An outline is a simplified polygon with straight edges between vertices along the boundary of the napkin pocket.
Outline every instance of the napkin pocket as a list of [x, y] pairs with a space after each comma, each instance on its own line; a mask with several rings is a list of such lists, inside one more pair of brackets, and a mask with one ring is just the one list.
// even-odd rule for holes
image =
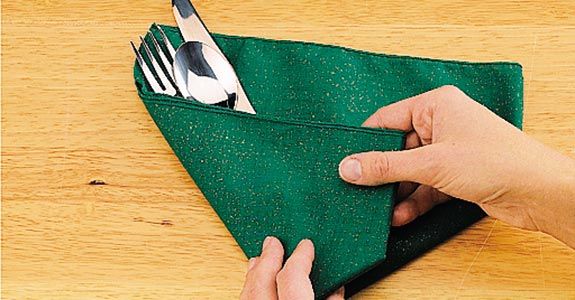
[[[404, 134], [397, 131], [372, 129], [332, 122], [321, 111], [323, 106], [332, 105], [318, 97], [307, 96], [304, 89], [293, 90], [285, 86], [278, 86], [273, 95], [263, 96], [248, 92], [258, 114], [253, 115], [183, 99], [152, 93], [147, 87], [138, 68], [134, 71], [139, 93], [152, 117], [181, 162], [248, 257], [260, 256], [262, 240], [269, 235], [276, 236], [282, 241], [287, 255], [292, 252], [300, 240], [308, 238], [315, 242], [316, 256], [311, 277], [317, 297], [322, 297], [384, 260], [393, 201], [394, 185], [378, 187], [356, 187], [342, 181], [338, 174], [338, 164], [345, 156], [357, 152], [375, 150], [399, 150], [403, 146]], [[244, 70], [250, 66], [261, 66], [262, 61], [246, 60], [244, 53], [257, 50], [244, 48], [240, 39], [232, 39], [239, 43], [223, 48], [237, 70]], [[282, 74], [278, 73], [278, 77], [260, 81], [252, 78], [263, 89], [269, 81], [280, 82]], [[247, 91], [253, 91], [254, 84], [244, 83]], [[167, 28], [168, 34], [173, 38], [174, 30]], [[338, 105], [324, 110], [342, 109]]]
[[[317, 298], [321, 298], [381, 263], [385, 258], [396, 184], [377, 187], [358, 187], [343, 182], [338, 176], [338, 164], [346, 155], [366, 151], [396, 151], [402, 148], [405, 134], [395, 131], [359, 127], [361, 123], [378, 108], [445, 84], [456, 84], [503, 117], [520, 125], [522, 90], [520, 65], [506, 63], [484, 64], [461, 63], [375, 54], [338, 47], [297, 42], [215, 35], [216, 41], [233, 65], [257, 114], [253, 115], [170, 96], [155, 94], [148, 89], [138, 65], [133, 69], [139, 94], [155, 122], [181, 162], [248, 257], [259, 256], [263, 239], [269, 235], [279, 237], [289, 255], [301, 239], [308, 238], [315, 243], [316, 255], [311, 278]], [[416, 241], [409, 251], [408, 259], [400, 255], [388, 270], [398, 267], [452, 234], [439, 234], [429, 237], [414, 229], [393, 241], [404, 247], [402, 238]], [[174, 45], [182, 44], [182, 40], [176, 27], [163, 27]], [[478, 219], [478, 214], [472, 214], [456, 224], [457, 231]]]

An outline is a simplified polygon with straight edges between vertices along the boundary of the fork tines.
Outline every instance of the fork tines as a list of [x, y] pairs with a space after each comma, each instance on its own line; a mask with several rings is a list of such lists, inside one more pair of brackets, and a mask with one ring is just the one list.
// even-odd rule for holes
[[154, 92], [174, 96], [178, 94], [173, 74], [172, 63], [175, 55], [175, 51], [163, 30], [157, 25], [154, 26], [160, 31], [164, 44], [169, 52], [167, 56], [159, 42], [151, 31], [148, 35], [159, 59], [159, 61], [152, 52], [148, 43], [145, 39], [140, 36], [141, 48], [143, 48], [148, 60], [145, 60], [141, 51], [136, 47], [132, 41], [130, 42], [133, 50], [136, 56], [137, 63], [141, 68], [146, 79], [146, 80]]

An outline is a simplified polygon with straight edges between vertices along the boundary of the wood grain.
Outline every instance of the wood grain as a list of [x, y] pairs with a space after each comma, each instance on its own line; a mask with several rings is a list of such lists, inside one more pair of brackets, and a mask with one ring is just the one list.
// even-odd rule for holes
[[[246, 259], [161, 136], [135, 92], [132, 76], [133, 57], [127, 42], [145, 32], [151, 22], [174, 24], [167, 1], [71, 0], [2, 1], [2, 299], [69, 299], [90, 298], [141, 299], [236, 298], [242, 286]], [[575, 40], [575, 1], [560, 1], [400, 1], [198, 1], [194, 1], [209, 27], [216, 32], [328, 43], [379, 52], [475, 61], [516, 60], [525, 67], [525, 131], [539, 140], [575, 158]], [[575, 252], [546, 235], [518, 230], [492, 219], [486, 219], [361, 293], [357, 299], [452, 298], [575, 298]], [[90, 185], [92, 180], [100, 180], [105, 185]]]

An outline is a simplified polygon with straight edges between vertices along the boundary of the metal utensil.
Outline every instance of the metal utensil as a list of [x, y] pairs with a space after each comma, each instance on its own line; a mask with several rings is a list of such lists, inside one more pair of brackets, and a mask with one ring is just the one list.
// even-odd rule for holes
[[[178, 48], [174, 64], [174, 73], [176, 84], [184, 94], [184, 88], [196, 100], [203, 102], [203, 100], [211, 102], [225, 98], [214, 82], [217, 81], [228, 97], [228, 103], [233, 109], [255, 114], [254, 110], [245, 93], [230, 63], [214, 41], [192, 4], [189, 0], [172, 0], [173, 11], [177, 23], [186, 43]], [[201, 94], [200, 96], [206, 96], [212, 92], [215, 96], [209, 100], [196, 98], [193, 94]], [[232, 101], [235, 97], [238, 101]]]
[[151, 68], [141, 53], [131, 40], [130, 43], [135, 54], [137, 62], [141, 69], [147, 82], [155, 93], [159, 93], [174, 96], [178, 95], [178, 92], [175, 86], [173, 79], [172, 69], [170, 64], [165, 62], [167, 58], [159, 46], [157, 41], [151, 33], [154, 45], [158, 47], [156, 49], [162, 59], [163, 69], [152, 53], [149, 46], [144, 39], [140, 37], [142, 47], [145, 51], [147, 57], [151, 64]]
[[[132, 42], [132, 46], [148, 83], [155, 92], [171, 95], [178, 95], [204, 103], [227, 107], [234, 109], [237, 99], [237, 77], [231, 65], [214, 49], [200, 42], [190, 42], [186, 43], [176, 51], [160, 26], [153, 24], [160, 33], [160, 42], [153, 33], [149, 31], [147, 40], [140, 37], [142, 48], [148, 58], [149, 63], [144, 59], [142, 54], [138, 51]], [[154, 47], [155, 53], [151, 51], [150, 47]]]
[[233, 68], [217, 51], [205, 44], [200, 42], [185, 42], [176, 52], [173, 68], [176, 83], [185, 98], [191, 98], [206, 104], [219, 104], [234, 109], [236, 105], [238, 86], [237, 77]]
[[[144, 56], [131, 41], [132, 48], [146, 80], [154, 92], [174, 96], [179, 95], [205, 103], [234, 108], [237, 100], [237, 78], [231, 65], [214, 49], [200, 42], [189, 42], [184, 44], [180, 51], [175, 51], [160, 25], [154, 25], [161, 35], [162, 42], [159, 42], [151, 31], [148, 34], [150, 42], [140, 36], [141, 46], [148, 60], [144, 60]], [[174, 82], [186, 84], [180, 88]], [[160, 44], [164, 44], [167, 50], [167, 54]], [[152, 45], [155, 49], [155, 54], [151, 50]]]

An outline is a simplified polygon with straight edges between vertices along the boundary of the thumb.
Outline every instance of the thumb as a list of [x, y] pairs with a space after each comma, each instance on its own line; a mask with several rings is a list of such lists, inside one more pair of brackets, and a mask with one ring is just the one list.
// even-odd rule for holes
[[380, 152], [376, 151], [353, 154], [343, 159], [339, 166], [339, 173], [341, 178], [346, 181], [353, 184], [369, 186], [375, 186], [393, 182], [408, 181], [433, 186], [439, 171], [439, 157], [436, 150], [437, 145], [429, 145], [427, 146], [401, 151]]

